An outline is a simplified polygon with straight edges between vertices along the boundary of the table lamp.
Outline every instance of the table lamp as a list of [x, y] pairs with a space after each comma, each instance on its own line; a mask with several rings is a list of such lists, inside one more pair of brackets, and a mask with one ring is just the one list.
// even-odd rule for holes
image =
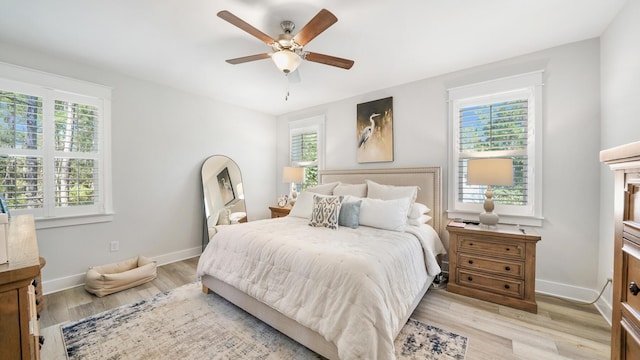
[[495, 207], [492, 198], [493, 196], [491, 188], [492, 185], [509, 186], [513, 186], [513, 163], [512, 159], [504, 158], [484, 158], [482, 159], [471, 159], [467, 161], [467, 184], [472, 185], [487, 185], [484, 203], [484, 211], [479, 216], [480, 223], [489, 227], [495, 227], [499, 220], [499, 216], [493, 211]]
[[284, 167], [283, 172], [283, 182], [291, 184], [291, 188], [289, 196], [289, 202], [292, 206], [294, 204], [297, 198], [297, 188], [296, 184], [304, 182], [304, 168], [298, 167]]

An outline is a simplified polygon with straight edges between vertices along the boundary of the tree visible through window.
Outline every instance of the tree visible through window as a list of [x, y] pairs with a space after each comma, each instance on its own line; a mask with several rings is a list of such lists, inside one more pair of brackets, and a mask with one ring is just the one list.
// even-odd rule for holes
[[304, 183], [298, 185], [298, 191], [302, 191], [308, 187], [314, 186], [318, 184], [318, 171], [323, 167], [323, 144], [324, 116], [317, 116], [311, 118], [293, 121], [289, 123], [290, 150], [290, 165], [296, 167], [301, 167], [305, 168], [305, 179]]
[[316, 131], [308, 130], [291, 136], [291, 162], [293, 166], [305, 168], [305, 176], [304, 183], [299, 185], [299, 190], [303, 190], [307, 188], [318, 184], [318, 135]]
[[98, 117], [97, 108], [92, 106], [60, 101], [55, 101], [55, 149], [60, 154], [55, 157], [56, 191], [56, 206], [74, 206], [95, 204], [97, 191], [96, 167], [97, 147], [97, 121]]
[[4, 91], [0, 91], [0, 147], [2, 151], [0, 158], [0, 192], [5, 196], [9, 210], [36, 208], [41, 208], [44, 202], [43, 179], [43, 158], [41, 151], [43, 147], [42, 124], [42, 99], [39, 97]]

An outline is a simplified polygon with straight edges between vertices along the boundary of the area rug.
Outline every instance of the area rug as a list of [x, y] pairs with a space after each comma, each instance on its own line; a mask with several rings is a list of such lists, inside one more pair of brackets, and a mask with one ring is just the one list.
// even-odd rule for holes
[[[204, 295], [200, 283], [192, 283], [133, 304], [123, 306], [71, 323], [60, 326], [69, 360], [84, 359], [281, 359], [323, 359], [316, 354], [215, 294]], [[395, 342], [397, 359], [464, 359], [468, 341], [465, 337], [410, 319]]]

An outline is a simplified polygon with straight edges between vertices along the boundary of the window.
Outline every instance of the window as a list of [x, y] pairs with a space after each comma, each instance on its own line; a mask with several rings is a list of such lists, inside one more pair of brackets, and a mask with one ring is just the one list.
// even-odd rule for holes
[[[9, 211], [14, 214], [30, 213], [39, 221], [38, 228], [109, 220], [90, 217], [108, 214], [111, 210], [110, 192], [109, 139], [108, 132], [110, 117], [110, 90], [104, 87], [0, 63], [0, 192], [5, 198]], [[43, 225], [45, 219], [65, 219], [57, 222], [48, 221], [48, 225]]]
[[298, 191], [301, 191], [308, 187], [313, 186], [318, 184], [318, 170], [323, 168], [323, 142], [324, 116], [317, 117], [290, 122], [289, 131], [290, 129], [290, 162], [292, 166], [305, 168], [305, 179], [304, 183], [298, 185]]
[[467, 184], [467, 160], [475, 158], [509, 158], [513, 160], [514, 186], [492, 186], [494, 203], [501, 222], [531, 225], [541, 225], [541, 202], [542, 196], [541, 171], [535, 171], [541, 168], [541, 100], [542, 72], [536, 72], [448, 90], [449, 92], [450, 114], [450, 123], [453, 145], [451, 151], [449, 199], [449, 218], [457, 217], [468, 218], [481, 212], [486, 186], [472, 185]]

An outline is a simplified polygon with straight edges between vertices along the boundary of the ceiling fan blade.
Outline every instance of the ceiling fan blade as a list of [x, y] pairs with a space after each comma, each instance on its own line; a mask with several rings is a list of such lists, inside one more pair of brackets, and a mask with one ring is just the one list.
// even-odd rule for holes
[[307, 52], [304, 58], [309, 61], [314, 62], [320, 63], [328, 65], [342, 68], [346, 69], [350, 69], [354, 65], [354, 61], [352, 60], [342, 58], [316, 53], [311, 52]]
[[234, 64], [234, 65], [258, 60], [266, 59], [270, 57], [270, 54], [266, 53], [262, 53], [264, 54], [258, 54], [247, 56], [231, 59], [226, 60], [227, 63]]
[[234, 15], [230, 12], [226, 10], [218, 12], [217, 16], [241, 29], [269, 45], [274, 44], [275, 40], [238, 17]]
[[293, 37], [294, 41], [301, 46], [305, 45], [318, 35], [324, 31], [332, 25], [338, 21], [335, 15], [325, 9], [321, 9], [315, 17], [310, 20], [300, 31], [300, 32]]

